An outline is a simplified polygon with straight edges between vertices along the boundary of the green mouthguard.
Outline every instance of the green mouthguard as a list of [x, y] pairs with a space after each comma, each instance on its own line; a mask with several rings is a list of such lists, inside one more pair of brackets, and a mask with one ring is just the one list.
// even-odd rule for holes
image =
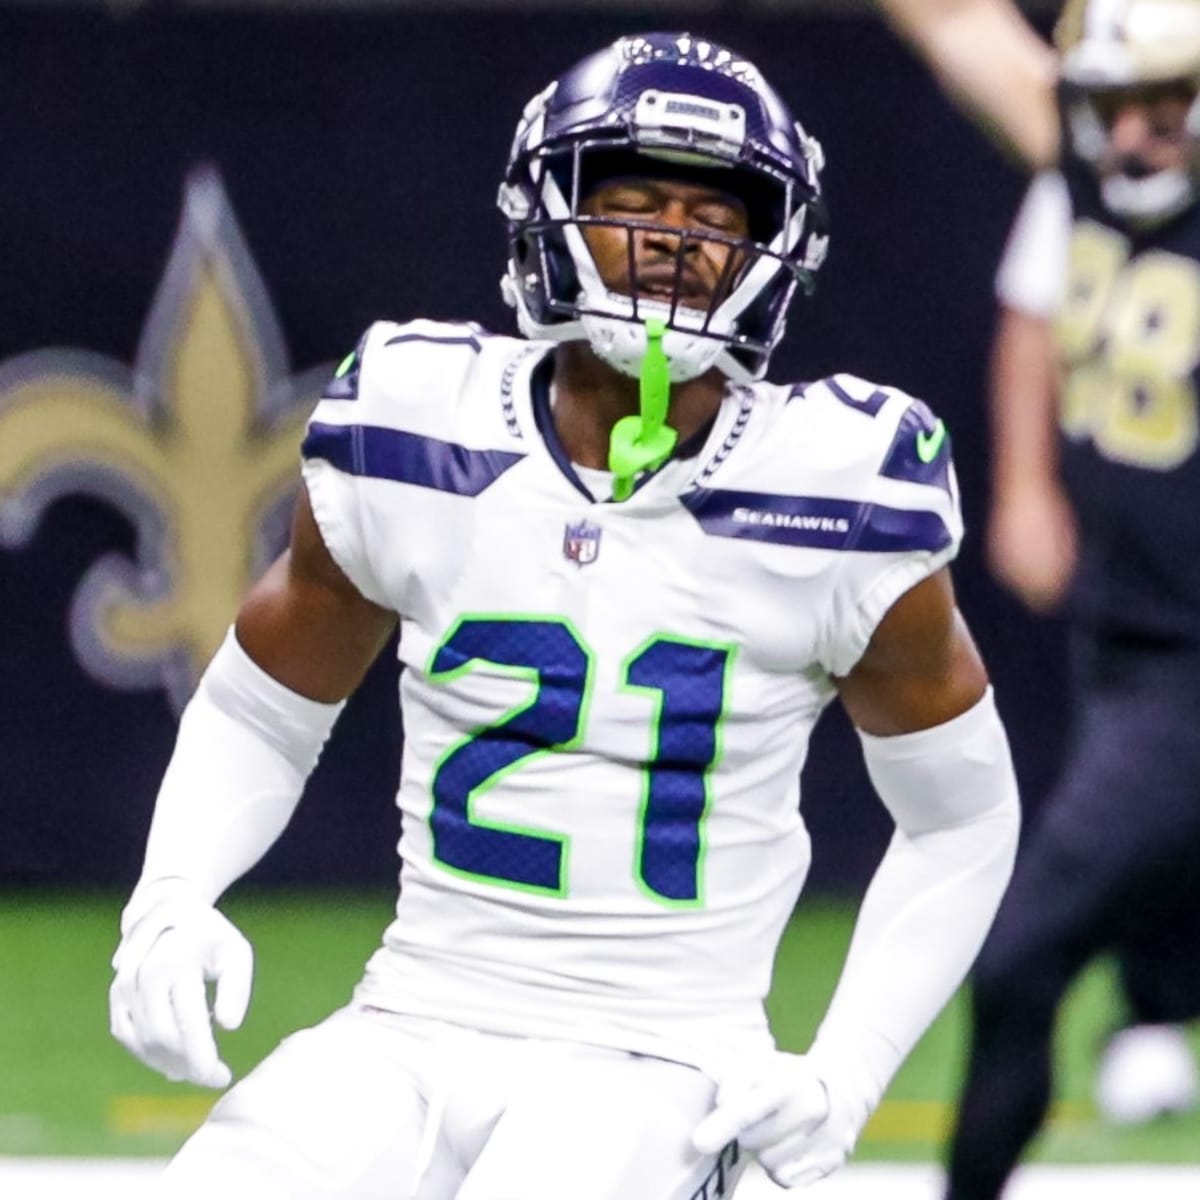
[[614, 500], [623, 501], [632, 494], [635, 478], [640, 472], [657, 469], [670, 456], [677, 439], [677, 432], [665, 423], [669, 398], [669, 367], [662, 345], [666, 324], [662, 318], [654, 317], [645, 321], [647, 348], [640, 369], [639, 414], [624, 417], [617, 422], [611, 431], [608, 464], [614, 475]]

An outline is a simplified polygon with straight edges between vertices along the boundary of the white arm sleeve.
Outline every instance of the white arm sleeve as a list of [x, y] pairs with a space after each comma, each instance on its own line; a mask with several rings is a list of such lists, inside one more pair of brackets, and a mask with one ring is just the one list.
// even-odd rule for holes
[[264, 672], [245, 654], [231, 629], [201, 680], [182, 717], [176, 745], [157, 797], [141, 879], [121, 921], [125, 931], [151, 901], [154, 883], [184, 879], [210, 905], [236, 879], [257, 862], [285, 828], [342, 705], [321, 703], [299, 696]]
[[897, 1068], [960, 984], [982, 945], [1012, 871], [1019, 826], [1018, 793], [1007, 740], [990, 690], [966, 713], [931, 729], [889, 738], [859, 733], [872, 782], [896, 823], [896, 831], [863, 900], [848, 956], [833, 999], [810, 1052], [830, 1093], [831, 1109], [840, 1109], [861, 1129]]
[[1042, 171], [1031, 183], [1011, 230], [995, 281], [995, 294], [1001, 304], [1037, 317], [1051, 318], [1059, 311], [1066, 288], [1072, 217], [1070, 197], [1064, 180], [1057, 171]]

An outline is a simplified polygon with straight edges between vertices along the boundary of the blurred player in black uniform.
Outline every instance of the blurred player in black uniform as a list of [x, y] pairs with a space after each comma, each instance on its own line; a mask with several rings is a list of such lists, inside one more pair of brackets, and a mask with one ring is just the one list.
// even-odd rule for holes
[[1035, 179], [1010, 240], [997, 285], [1002, 308], [993, 366], [994, 499], [988, 551], [996, 574], [1038, 612], [1065, 604], [1072, 620], [1076, 713], [1064, 779], [1023, 847], [1011, 887], [975, 972], [974, 1044], [950, 1164], [951, 1200], [993, 1200], [1044, 1118], [1050, 1097], [1052, 1033], [1060, 1001], [1084, 965], [1105, 950], [1116, 953], [1134, 1024], [1111, 1044], [1097, 1078], [1097, 1100], [1115, 1119], [1136, 1120], [1196, 1104], [1196, 1068], [1177, 1025], [1199, 1014], [1200, 870], [1200, 426], [1196, 391], [1200, 380], [1200, 0], [1070, 0], [1058, 27], [1057, 104], [1045, 58], [1011, 6], [986, 0], [885, 0], [885, 8], [931, 60], [950, 89], [988, 116], [1028, 163], [1059, 163]]

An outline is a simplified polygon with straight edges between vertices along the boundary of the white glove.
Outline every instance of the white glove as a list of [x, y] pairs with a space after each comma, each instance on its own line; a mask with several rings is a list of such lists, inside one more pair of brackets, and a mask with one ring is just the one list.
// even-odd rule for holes
[[186, 1081], [218, 1089], [229, 1085], [233, 1072], [219, 1057], [211, 1025], [206, 985], [210, 980], [216, 983], [213, 1016], [224, 1029], [236, 1029], [242, 1023], [249, 1003], [253, 970], [253, 953], [249, 942], [230, 922], [182, 881], [165, 881], [133, 895], [122, 917], [123, 936], [112, 961], [116, 976], [110, 990], [110, 1026], [113, 1036], [138, 1058], [173, 1081]]
[[854, 1147], [858, 1132], [857, 1123], [831, 1106], [829, 1091], [808, 1057], [779, 1051], [758, 1065], [758, 1070], [729, 1076], [719, 1084], [714, 1110], [699, 1123], [693, 1134], [693, 1144], [699, 1152], [712, 1155], [735, 1138], [745, 1150], [753, 1151], [773, 1182], [785, 1188], [806, 1186], [826, 1176], [842, 1165]]

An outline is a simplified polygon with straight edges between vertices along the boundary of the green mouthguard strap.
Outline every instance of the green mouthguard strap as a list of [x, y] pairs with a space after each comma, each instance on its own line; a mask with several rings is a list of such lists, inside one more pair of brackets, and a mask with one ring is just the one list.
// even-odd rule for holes
[[662, 345], [666, 324], [662, 318], [654, 317], [645, 322], [647, 348], [640, 369], [639, 414], [623, 417], [614, 425], [610, 437], [608, 464], [615, 477], [613, 499], [623, 501], [631, 495], [637, 475], [643, 471], [656, 469], [670, 456], [677, 439], [677, 432], [665, 423], [669, 398], [669, 366]]

